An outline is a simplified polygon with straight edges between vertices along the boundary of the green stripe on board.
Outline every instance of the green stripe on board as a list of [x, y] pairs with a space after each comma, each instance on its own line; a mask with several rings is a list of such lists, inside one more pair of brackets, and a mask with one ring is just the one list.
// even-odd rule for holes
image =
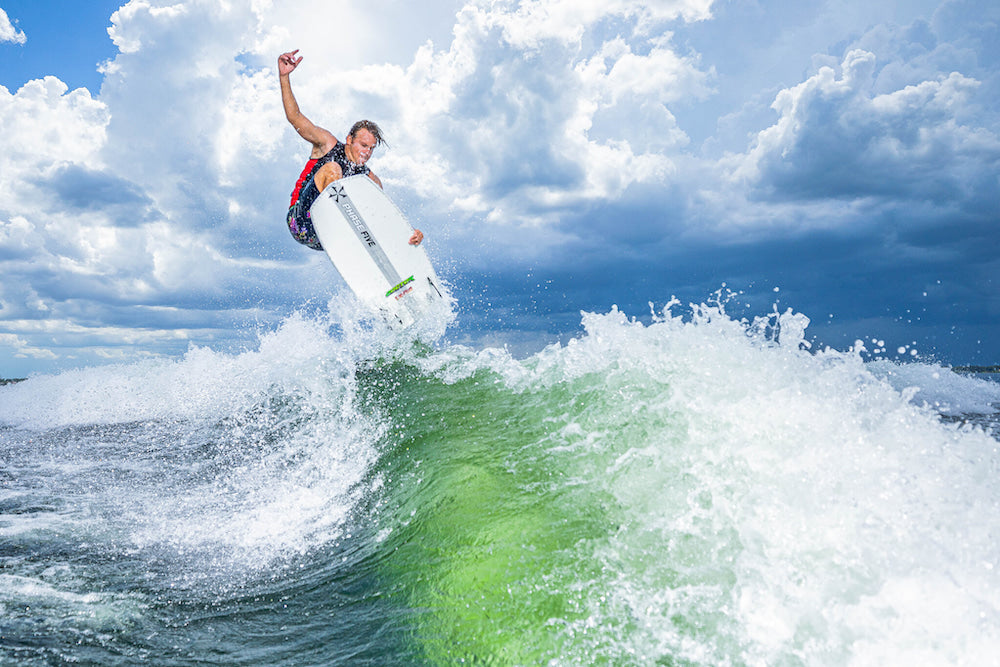
[[414, 280], [414, 276], [413, 275], [400, 282], [391, 288], [386, 292], [386, 296], [389, 296]]

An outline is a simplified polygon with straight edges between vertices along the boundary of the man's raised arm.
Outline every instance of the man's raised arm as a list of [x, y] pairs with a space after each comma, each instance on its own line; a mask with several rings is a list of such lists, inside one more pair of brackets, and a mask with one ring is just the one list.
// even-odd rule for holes
[[326, 129], [316, 126], [306, 117], [302, 114], [291, 88], [289, 75], [302, 62], [302, 57], [296, 58], [297, 50], [282, 54], [278, 59], [278, 70], [283, 106], [287, 120], [304, 139], [313, 145], [313, 157], [320, 157], [330, 150], [337, 142], [336, 137]]

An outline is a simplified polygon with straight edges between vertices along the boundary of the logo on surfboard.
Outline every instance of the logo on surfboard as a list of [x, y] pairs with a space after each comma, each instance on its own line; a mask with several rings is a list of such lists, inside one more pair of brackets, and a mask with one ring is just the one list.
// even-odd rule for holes
[[331, 187], [328, 196], [329, 197], [334, 199], [336, 203], [340, 203], [341, 198], [347, 199], [347, 196], [344, 191], [344, 187], [342, 185], [338, 186], [336, 185]]

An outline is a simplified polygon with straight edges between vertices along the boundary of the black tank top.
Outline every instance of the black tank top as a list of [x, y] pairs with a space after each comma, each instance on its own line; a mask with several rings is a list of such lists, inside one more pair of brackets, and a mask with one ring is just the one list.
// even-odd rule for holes
[[359, 165], [354, 163], [347, 158], [344, 143], [338, 141], [329, 152], [317, 160], [308, 174], [299, 191], [298, 201], [301, 211], [307, 212], [320, 193], [315, 183], [314, 176], [322, 166], [332, 161], [341, 166], [343, 178], [360, 174], [367, 175], [371, 170], [365, 165]]

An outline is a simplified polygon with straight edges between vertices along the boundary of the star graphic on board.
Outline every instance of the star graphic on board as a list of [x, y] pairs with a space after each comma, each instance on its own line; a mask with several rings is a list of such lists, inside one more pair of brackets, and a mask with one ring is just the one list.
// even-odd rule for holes
[[338, 204], [342, 196], [346, 200], [347, 196], [344, 192], [344, 186], [335, 186], [329, 191], [328, 197], [336, 199], [335, 200]]

